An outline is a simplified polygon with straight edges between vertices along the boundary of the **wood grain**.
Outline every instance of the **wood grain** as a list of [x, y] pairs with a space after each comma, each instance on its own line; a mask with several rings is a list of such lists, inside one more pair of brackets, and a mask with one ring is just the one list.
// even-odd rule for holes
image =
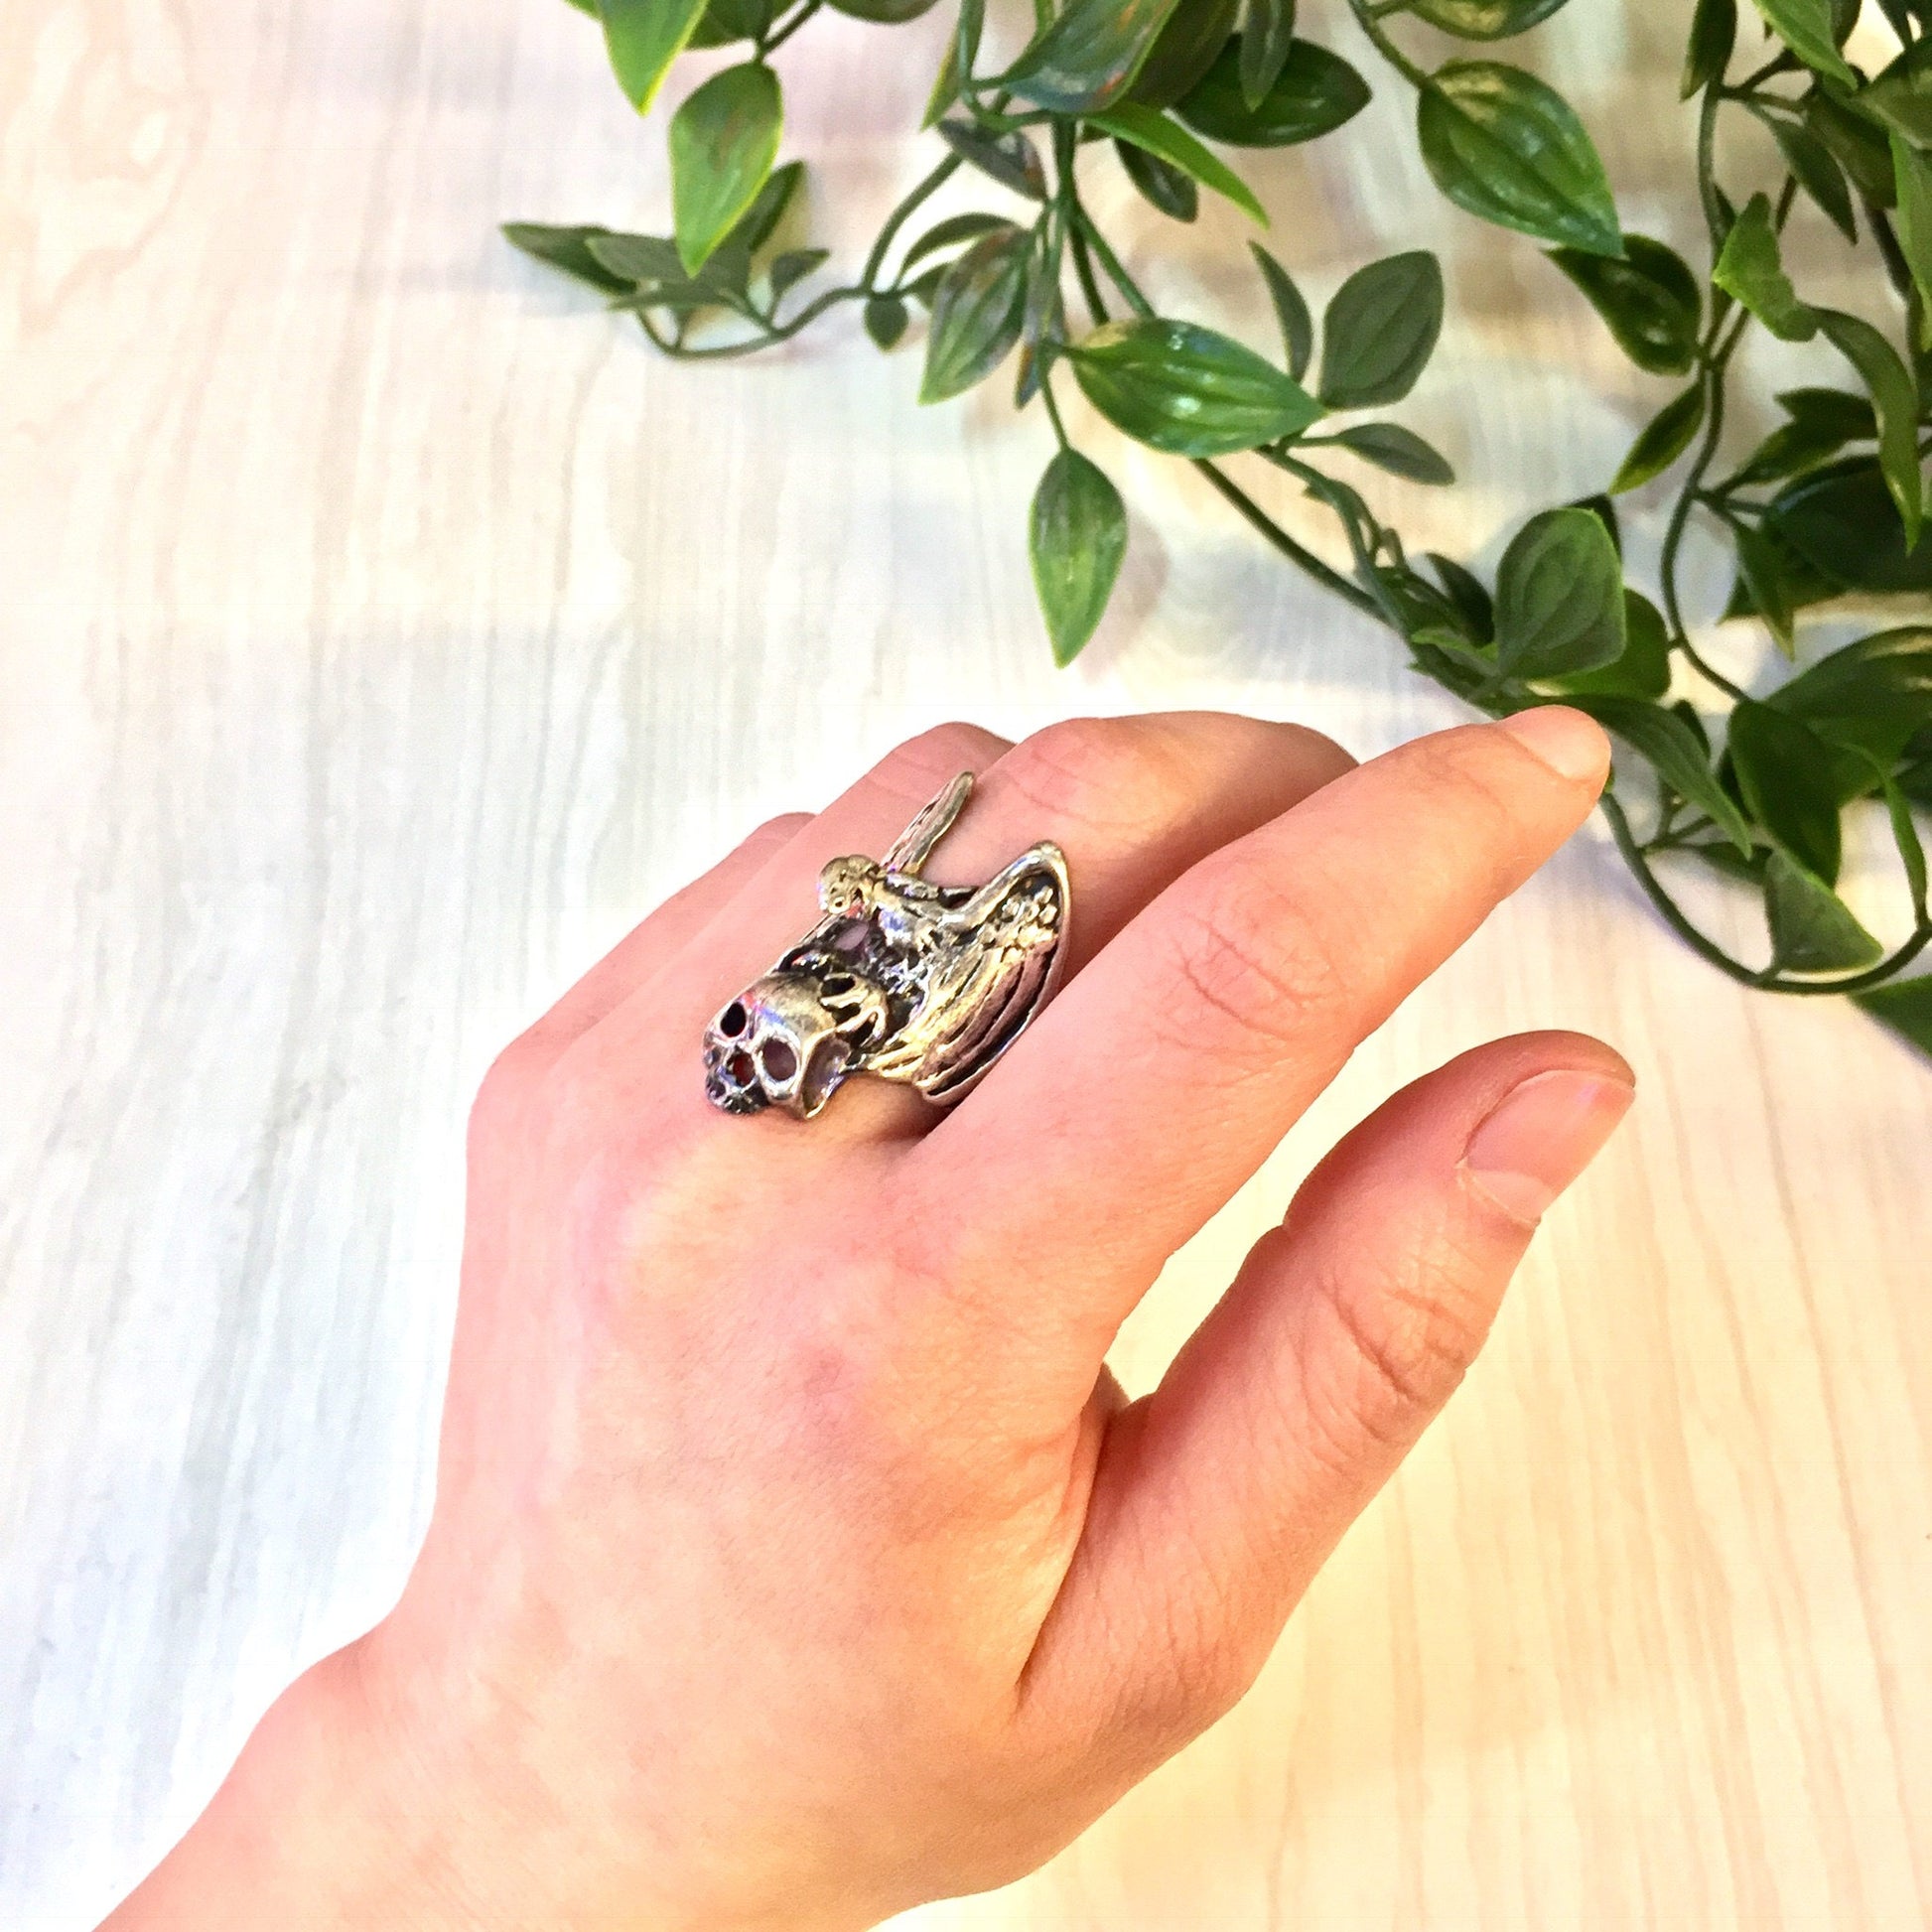
[[[1076, 671], [1051, 670], [1030, 607], [1020, 511], [1048, 444], [996, 395], [922, 412], [910, 355], [880, 357], [845, 321], [768, 362], [683, 370], [509, 252], [492, 229], [505, 216], [662, 223], [661, 144], [616, 98], [582, 18], [544, 0], [14, 0], [0, 45], [0, 1913], [7, 1927], [88, 1926], [191, 1817], [279, 1684], [382, 1611], [422, 1524], [455, 1273], [461, 1119], [488, 1052], [682, 875], [760, 814], [820, 798], [857, 759], [949, 713], [1017, 732], [1061, 714], [1194, 704], [1305, 718], [1367, 752], [1452, 717], [1372, 630], [1299, 585], [1175, 467], [1104, 444], [1137, 517], [1123, 597]], [[919, 1916], [930, 1928], [1904, 1927], [1932, 1923], [1932, 1080], [1851, 1011], [1743, 996], [1662, 936], [1592, 829], [1387, 1026], [1230, 1211], [1173, 1266], [1122, 1341], [1120, 1372], [1145, 1386], [1319, 1149], [1393, 1086], [1478, 1037], [1544, 1024], [1600, 1031], [1638, 1065], [1642, 1105], [1598, 1171], [1553, 1217], [1469, 1387], [1323, 1576], [1249, 1702], [1034, 1880]], [[1282, 244], [1319, 296], [1372, 251], [1440, 246], [1462, 314], [1412, 417], [1452, 451], [1469, 486], [1404, 514], [1443, 548], [1480, 552], [1528, 504], [1596, 486], [1657, 397], [1529, 251], [1448, 212], [1427, 188], [1390, 88], [1350, 136], [1258, 168]], [[791, 148], [817, 164], [814, 227], [844, 248], [923, 162], [910, 140], [935, 35], [824, 22], [786, 53]], [[1661, 81], [1679, 12], [1583, 0], [1548, 28], [1642, 226], [1666, 218]], [[1158, 287], [1264, 339], [1232, 214], [1164, 237]], [[1314, 33], [1344, 45], [1337, 8], [1307, 4]]]

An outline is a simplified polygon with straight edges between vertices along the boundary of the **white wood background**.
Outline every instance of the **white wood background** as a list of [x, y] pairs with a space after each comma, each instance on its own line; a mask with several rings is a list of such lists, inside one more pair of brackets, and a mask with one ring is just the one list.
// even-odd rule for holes
[[[1302, 587], [1176, 467], [1092, 439], [1135, 504], [1134, 549], [1117, 611], [1076, 671], [1052, 671], [1029, 605], [1022, 507], [1048, 443], [997, 393], [921, 412], [914, 352], [882, 359], [846, 319], [769, 362], [678, 368], [494, 238], [504, 216], [664, 224], [662, 138], [623, 109], [585, 22], [553, 0], [8, 0], [0, 73], [0, 1926], [86, 1927], [196, 1812], [256, 1714], [298, 1667], [365, 1626], [395, 1593], [423, 1519], [459, 1234], [458, 1149], [467, 1096], [491, 1049], [698, 861], [770, 810], [818, 800], [864, 757], [950, 713], [1015, 732], [1077, 711], [1215, 704], [1312, 721], [1365, 753], [1453, 717], [1377, 633]], [[1555, 1023], [1599, 1030], [1640, 1068], [1636, 1118], [1540, 1239], [1488, 1355], [1445, 1422], [1324, 1575], [1249, 1703], [1033, 1881], [925, 1916], [944, 1928], [1920, 1927], [1932, 1920], [1932, 1072], [1849, 1010], [1743, 996], [1661, 935], [1593, 827], [1371, 1043], [1242, 1202], [1175, 1265], [1122, 1342], [1126, 1378], [1144, 1385], [1318, 1148], [1395, 1084], [1482, 1035]], [[1444, 249], [1461, 316], [1411, 415], [1451, 449], [1470, 485], [1404, 514], [1439, 544], [1482, 554], [1527, 506], [1598, 484], [1660, 391], [1623, 371], [1598, 328], [1532, 251], [1448, 212], [1421, 178], [1392, 87], [1349, 135], [1258, 166], [1282, 248], [1320, 296], [1369, 253], [1421, 241]], [[817, 164], [812, 226], [847, 247], [925, 159], [910, 140], [939, 23], [894, 33], [831, 21], [786, 54], [791, 149]], [[1637, 226], [1666, 223], [1676, 0], [1579, 0], [1538, 39], [1577, 80]], [[1212, 216], [1150, 269], [1169, 300], [1265, 338], [1234, 217]], [[1333, 1], [1304, 0], [1312, 31], [1347, 49]]]

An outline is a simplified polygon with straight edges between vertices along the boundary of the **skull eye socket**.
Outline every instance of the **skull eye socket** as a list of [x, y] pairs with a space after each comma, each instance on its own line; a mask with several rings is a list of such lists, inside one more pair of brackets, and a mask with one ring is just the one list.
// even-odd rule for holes
[[821, 996], [836, 999], [842, 998], [854, 989], [855, 982], [852, 976], [847, 974], [830, 974], [821, 979], [820, 988]]
[[736, 1001], [726, 1008], [718, 1022], [719, 1031], [728, 1037], [738, 1037], [744, 1034], [749, 1023], [749, 1016], [743, 1003]]
[[862, 948], [865, 938], [865, 927], [863, 923], [855, 921], [845, 924], [834, 937], [833, 944], [836, 950], [848, 953], [857, 952]]
[[820, 1040], [810, 1056], [805, 1073], [803, 1099], [807, 1112], [817, 1112], [836, 1085], [848, 1058], [846, 1049], [836, 1037], [828, 1036]]
[[759, 1061], [766, 1079], [781, 1085], [790, 1081], [798, 1070], [798, 1056], [790, 1045], [779, 1039], [767, 1039], [759, 1050]]

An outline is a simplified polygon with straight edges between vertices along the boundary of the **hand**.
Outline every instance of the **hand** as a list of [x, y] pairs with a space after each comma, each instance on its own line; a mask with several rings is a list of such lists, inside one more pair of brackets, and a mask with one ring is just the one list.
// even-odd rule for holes
[[[432, 1531], [399, 1606], [373, 1633], [310, 1673], [270, 1714], [209, 1813], [113, 1923], [220, 1927], [860, 1928], [921, 1900], [1000, 1884], [1038, 1863], [1242, 1695], [1318, 1565], [1459, 1381], [1542, 1211], [1621, 1118], [1631, 1077], [1609, 1048], [1573, 1035], [1531, 1035], [1471, 1051], [1396, 1096], [1328, 1156], [1150, 1397], [1127, 1403], [1102, 1358], [1167, 1258], [1249, 1176], [1363, 1037], [1581, 823], [1606, 774], [1607, 745], [1587, 718], [1554, 707], [1419, 741], [1357, 769], [1327, 741], [1294, 728], [1206, 714], [1057, 726], [1017, 747], [961, 726], [904, 745], [820, 815], [775, 821], [654, 914], [499, 1059], [476, 1107], [462, 1297]], [[702, 1096], [698, 1045], [708, 1018], [811, 923], [816, 871], [834, 855], [881, 852], [937, 784], [969, 765], [984, 782], [929, 875], [974, 884], [1039, 837], [1063, 844], [1074, 883], [1068, 982], [982, 1085], [946, 1115], [887, 1082], [853, 1080], [815, 1121], [720, 1115]]]

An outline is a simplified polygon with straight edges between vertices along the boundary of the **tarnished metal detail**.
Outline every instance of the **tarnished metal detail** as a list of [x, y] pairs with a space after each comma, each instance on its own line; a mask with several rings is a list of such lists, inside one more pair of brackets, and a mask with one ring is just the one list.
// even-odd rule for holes
[[749, 1114], [776, 1105], [803, 1119], [816, 1114], [845, 1079], [861, 1071], [909, 1084], [937, 1106], [960, 1099], [1019, 1035], [1055, 989], [1071, 906], [1065, 855], [1052, 841], [1038, 842], [978, 889], [938, 887], [919, 874], [969, 799], [974, 776], [962, 771], [920, 811], [882, 859], [836, 858], [820, 871], [821, 921], [767, 973], [729, 1001], [705, 1032], [706, 1095], [728, 1113]]

